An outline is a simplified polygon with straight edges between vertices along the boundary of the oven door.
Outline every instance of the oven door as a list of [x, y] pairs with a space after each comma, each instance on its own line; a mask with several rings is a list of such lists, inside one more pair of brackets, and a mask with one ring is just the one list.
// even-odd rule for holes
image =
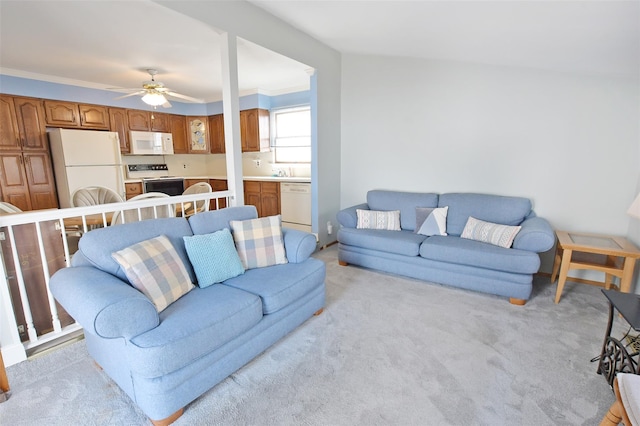
[[181, 195], [184, 191], [184, 179], [180, 178], [160, 178], [158, 179], [143, 179], [143, 189], [144, 193], [157, 192], [164, 193], [171, 196]]

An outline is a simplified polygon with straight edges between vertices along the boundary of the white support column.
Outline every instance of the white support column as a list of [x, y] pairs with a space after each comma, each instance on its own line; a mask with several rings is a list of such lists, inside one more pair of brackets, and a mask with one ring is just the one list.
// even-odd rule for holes
[[234, 34], [222, 33], [221, 54], [224, 128], [228, 188], [234, 192], [234, 198], [230, 204], [234, 206], [244, 205], [242, 158], [240, 125], [239, 104], [237, 51], [237, 38]]
[[[23, 361], [27, 359], [25, 347], [22, 343], [17, 330], [17, 325], [13, 310], [9, 289], [9, 284], [4, 263], [4, 257], [0, 255], [0, 260], [2, 267], [2, 277], [0, 277], [0, 346], [5, 366], [8, 367]], [[0, 231], [0, 238], [6, 238], [6, 234]]]

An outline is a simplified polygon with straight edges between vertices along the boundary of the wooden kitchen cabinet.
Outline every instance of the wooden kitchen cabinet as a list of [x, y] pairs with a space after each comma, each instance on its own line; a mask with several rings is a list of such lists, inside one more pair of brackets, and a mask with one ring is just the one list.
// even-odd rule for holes
[[20, 150], [20, 135], [17, 122], [14, 102], [13, 97], [10, 96], [0, 95], [0, 149], [5, 150], [7, 149], [12, 150]]
[[61, 127], [78, 127], [80, 123], [78, 108], [77, 104], [72, 102], [57, 101], [51, 100], [45, 100], [44, 104], [46, 124], [50, 126]]
[[109, 119], [108, 108], [100, 105], [80, 104], [64, 101], [44, 100], [45, 120], [47, 125], [56, 127], [94, 129], [109, 130]]
[[171, 133], [171, 119], [170, 114], [155, 112], [155, 111], [150, 113], [151, 131], [158, 132], [167, 133]]
[[44, 118], [44, 112], [41, 100], [37, 99], [20, 97], [13, 97], [5, 95], [0, 95], [0, 150], [29, 150], [48, 151], [48, 141]]
[[257, 207], [258, 217], [265, 217], [280, 214], [280, 182], [274, 182], [250, 181], [244, 180], [244, 187], [245, 205], [253, 205]]
[[151, 120], [150, 115], [148, 111], [128, 109], [127, 111], [127, 115], [129, 130], [136, 131], [151, 131]]
[[125, 189], [126, 199], [128, 200], [133, 197], [142, 194], [143, 192], [142, 182], [128, 182], [130, 183], [125, 183]]
[[189, 148], [189, 153], [196, 154], [205, 154], [209, 153], [209, 141], [208, 118], [204, 116], [189, 116], [187, 119], [187, 129]]
[[270, 143], [269, 126], [270, 115], [268, 110], [259, 109], [240, 110], [240, 120], [241, 140], [242, 152], [253, 152], [268, 151]]
[[110, 122], [108, 108], [104, 106], [84, 104], [80, 104], [78, 105], [80, 120], [80, 127], [89, 129], [106, 130], [110, 130]]
[[120, 152], [124, 154], [130, 153], [129, 133], [129, 129], [127, 115], [127, 110], [123, 108], [109, 108], [109, 118], [110, 126], [109, 130], [112, 131], [117, 132], [119, 137]]
[[[210, 179], [209, 182], [212, 188], [213, 192], [224, 191], [228, 190], [228, 183], [226, 179]], [[227, 202], [226, 198], [221, 198], [217, 200], [219, 208], [227, 208]], [[212, 200], [210, 206], [210, 210], [216, 210], [217, 208], [215, 200]]]
[[52, 208], [58, 208], [58, 201], [50, 155], [46, 152], [7, 152], [0, 154], [0, 188], [2, 192], [2, 200], [12, 204], [25, 211]]
[[209, 135], [210, 153], [215, 154], [223, 154], [226, 152], [225, 145], [224, 120], [223, 114], [216, 114], [208, 117], [209, 130]]
[[172, 133], [174, 154], [186, 154], [189, 152], [188, 145], [187, 122], [185, 116], [172, 114], [170, 117], [170, 132]]
[[129, 130], [136, 131], [150, 131], [166, 133], [171, 133], [170, 114], [142, 110], [128, 109], [127, 114]]

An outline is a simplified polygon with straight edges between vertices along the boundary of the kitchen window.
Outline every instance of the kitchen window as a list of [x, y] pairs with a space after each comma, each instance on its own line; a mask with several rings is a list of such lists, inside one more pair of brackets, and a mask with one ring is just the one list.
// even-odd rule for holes
[[311, 121], [310, 106], [282, 109], [272, 111], [272, 139], [271, 144], [275, 163], [311, 163]]

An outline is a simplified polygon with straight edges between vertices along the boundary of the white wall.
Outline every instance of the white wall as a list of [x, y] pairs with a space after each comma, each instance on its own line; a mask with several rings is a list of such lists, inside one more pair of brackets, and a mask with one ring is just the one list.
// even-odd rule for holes
[[440, 192], [465, 191], [531, 197], [538, 214], [547, 218], [555, 228], [560, 229], [627, 234], [629, 222], [625, 212], [635, 196], [638, 175], [639, 111], [638, 81], [582, 76], [523, 69], [399, 58], [344, 55], [343, 60], [342, 174], [341, 201], [343, 207], [363, 201], [367, 190], [374, 188]]
[[375, 188], [437, 192], [466, 191], [530, 197], [539, 216], [547, 218], [555, 229], [598, 232], [626, 235], [631, 223], [626, 211], [636, 194], [639, 166], [639, 109], [640, 101], [638, 80], [577, 75], [534, 70], [404, 58], [344, 55], [342, 81], [342, 153], [341, 208], [364, 201], [367, 190]]

